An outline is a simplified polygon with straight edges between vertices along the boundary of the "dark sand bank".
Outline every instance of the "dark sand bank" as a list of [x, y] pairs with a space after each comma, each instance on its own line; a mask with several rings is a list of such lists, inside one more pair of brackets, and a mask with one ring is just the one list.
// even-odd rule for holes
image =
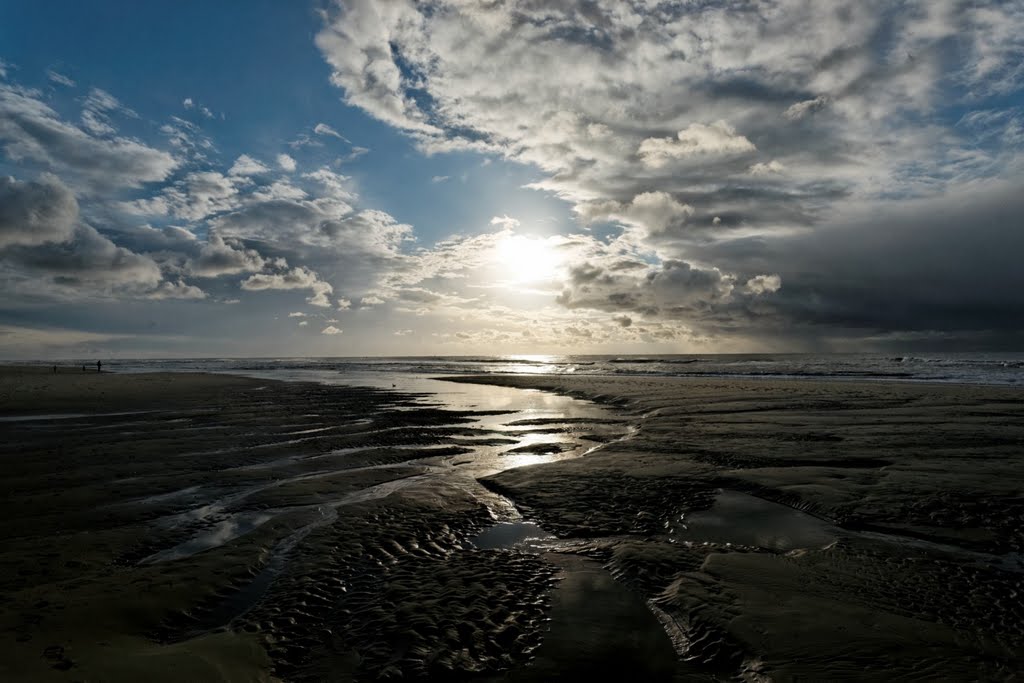
[[159, 373], [137, 374], [97, 373], [95, 365], [87, 366], [84, 372], [80, 366], [58, 366], [58, 372], [54, 374], [52, 366], [0, 366], [0, 416], [75, 413], [123, 412], [199, 405], [210, 400], [227, 400], [226, 394], [238, 390], [266, 385], [265, 381], [236, 376], [196, 373]]
[[[509, 502], [477, 484], [475, 474], [518, 464], [575, 456], [625, 431], [623, 422], [583, 406], [568, 423], [540, 410], [541, 425], [508, 424], [528, 415], [504, 410], [445, 410], [415, 395], [362, 387], [337, 387], [207, 375], [118, 375], [15, 368], [1, 372], [3, 392], [0, 421], [0, 680], [373, 680], [397, 677], [443, 680], [470, 675], [485, 676], [523, 667], [540, 643], [560, 567], [535, 553], [509, 548], [477, 549], [470, 540], [500, 519], [517, 517]], [[544, 454], [503, 452], [528, 444]]]
[[1024, 394], [1015, 389], [875, 383], [646, 378], [506, 377], [459, 379], [526, 388], [539, 388], [612, 403], [638, 422], [637, 433], [586, 458], [496, 474], [483, 483], [510, 498], [542, 527], [564, 538], [582, 539], [620, 581], [646, 597], [673, 637], [679, 655], [714, 676], [780, 680], [1018, 680], [1024, 670]]
[[[611, 677], [640, 680], [1012, 680], [1024, 667], [1024, 590], [1019, 555], [1024, 543], [1024, 395], [1007, 389], [882, 384], [491, 376], [465, 380], [572, 394], [607, 404], [605, 409], [575, 403], [566, 414], [507, 412], [523, 392], [463, 409], [445, 409], [410, 393], [209, 375], [106, 375], [31, 370], [0, 370], [0, 680], [440, 680], [531, 681]], [[522, 525], [514, 504], [540, 526]]]

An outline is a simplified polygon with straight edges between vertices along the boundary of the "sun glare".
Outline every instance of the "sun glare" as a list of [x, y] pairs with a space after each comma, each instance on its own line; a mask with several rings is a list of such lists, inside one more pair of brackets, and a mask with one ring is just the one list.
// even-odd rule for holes
[[518, 235], [509, 235], [497, 243], [496, 258], [504, 276], [508, 281], [517, 283], [536, 282], [550, 279], [556, 276], [562, 264], [562, 257], [548, 239]]

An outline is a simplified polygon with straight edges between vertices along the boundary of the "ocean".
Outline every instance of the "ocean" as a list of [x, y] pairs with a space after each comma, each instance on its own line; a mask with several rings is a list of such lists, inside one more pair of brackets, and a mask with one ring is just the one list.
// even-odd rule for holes
[[[154, 359], [103, 359], [105, 370], [124, 372], [181, 371], [221, 372], [291, 379], [309, 379], [332, 383], [354, 383], [363, 378], [382, 385], [386, 378], [401, 376], [408, 378], [449, 375], [526, 373], [745, 378], [859, 380], [1000, 385], [1024, 385], [1024, 353], [949, 353], [910, 355], [878, 354], [798, 354], [582, 355], [434, 356], [412, 357], [234, 358]], [[78, 359], [65, 362], [94, 364], [96, 359]]]

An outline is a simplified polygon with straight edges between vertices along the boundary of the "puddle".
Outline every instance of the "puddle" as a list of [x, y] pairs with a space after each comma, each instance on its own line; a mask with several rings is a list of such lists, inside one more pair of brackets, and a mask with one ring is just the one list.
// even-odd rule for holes
[[288, 555], [297, 544], [315, 529], [334, 522], [337, 518], [337, 512], [332, 508], [317, 507], [316, 512], [317, 516], [313, 521], [298, 529], [277, 544], [271, 552], [270, 557], [265, 565], [247, 585], [227, 597], [208, 614], [204, 618], [204, 625], [183, 635], [181, 641], [200, 635], [214, 629], [228, 626], [233, 620], [242, 616], [258, 604], [275, 579], [286, 568]]
[[556, 538], [532, 522], [518, 521], [516, 522], [500, 522], [485, 530], [472, 539], [471, 543], [476, 547], [483, 550], [533, 547], [539, 542], [550, 540]]
[[651, 682], [676, 680], [677, 656], [671, 641], [658, 620], [639, 596], [620, 585], [595, 561], [569, 555], [552, 554], [545, 556], [563, 569], [564, 577], [553, 592], [549, 628], [529, 665], [488, 680], [512, 682], [541, 682], [565, 680], [586, 681], [614, 680]]
[[145, 411], [133, 411], [101, 413], [70, 413], [48, 414], [20, 415], [4, 416], [0, 417], [0, 422], [23, 422], [30, 421], [61, 420], [87, 418], [133, 415], [156, 412], [158, 411], [149, 410]]
[[238, 513], [223, 521], [216, 524], [211, 528], [176, 546], [157, 552], [141, 560], [138, 564], [152, 564], [180, 559], [220, 546], [252, 531], [273, 518], [274, 514], [261, 512], [259, 513]]
[[818, 549], [826, 547], [837, 539], [839, 530], [829, 523], [801, 511], [737, 491], [722, 490], [711, 509], [683, 516], [672, 532], [675, 538], [684, 541], [753, 546], [778, 551], [788, 551], [798, 549]]
[[330, 503], [334, 507], [370, 501], [386, 497], [399, 490], [422, 481], [430, 477], [430, 474], [416, 474], [375, 485], [347, 494], [337, 501]]

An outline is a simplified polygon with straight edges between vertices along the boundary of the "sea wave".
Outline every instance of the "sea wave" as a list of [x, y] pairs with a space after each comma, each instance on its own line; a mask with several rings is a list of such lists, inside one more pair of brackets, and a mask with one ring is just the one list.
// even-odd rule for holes
[[322, 373], [352, 377], [368, 374], [448, 375], [529, 373], [620, 376], [626, 375], [649, 376], [863, 380], [1015, 385], [1024, 386], [1024, 354], [997, 354], [754, 354], [732, 355], [695, 354], [658, 356], [646, 355], [574, 355], [531, 357], [502, 356], [340, 357], [308, 358], [217, 358], [195, 359], [104, 360], [105, 369], [128, 371], [198, 371], [250, 373], [314, 378]]

